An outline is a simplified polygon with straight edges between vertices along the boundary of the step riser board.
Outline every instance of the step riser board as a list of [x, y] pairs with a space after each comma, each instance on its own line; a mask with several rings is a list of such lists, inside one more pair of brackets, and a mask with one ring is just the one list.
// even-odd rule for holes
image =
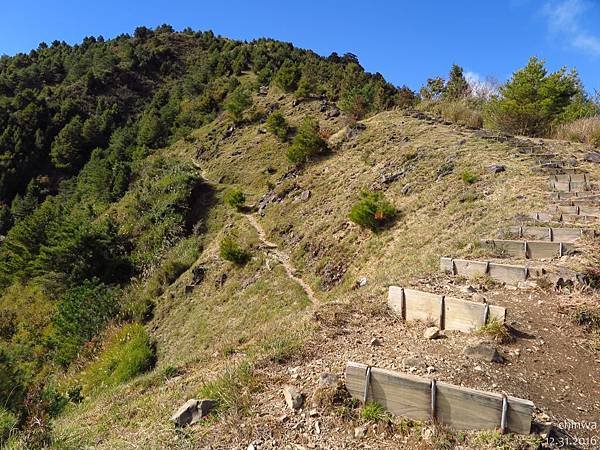
[[417, 320], [435, 323], [440, 329], [452, 331], [470, 332], [480, 328], [493, 320], [504, 323], [506, 319], [506, 309], [495, 305], [487, 305], [487, 313], [485, 304], [430, 293], [391, 285], [388, 292], [388, 307], [402, 319], [408, 321]]
[[584, 181], [550, 181], [550, 185], [551, 189], [561, 192], [581, 192], [588, 191], [589, 189], [588, 183]]
[[566, 255], [574, 254], [574, 244], [561, 242], [539, 241], [498, 240], [483, 240], [480, 242], [493, 250], [504, 253], [512, 257], [530, 259], [542, 259], [557, 258]]
[[600, 207], [573, 205], [575, 206], [565, 205], [553, 205], [550, 210], [559, 213], [573, 215], [600, 217]]
[[573, 243], [583, 235], [588, 235], [595, 236], [593, 230], [586, 230], [579, 228], [560, 228], [538, 227], [516, 226], [508, 226], [508, 232], [520, 239], [526, 239], [538, 241], [545, 241], [556, 242]]
[[550, 182], [556, 181], [557, 182], [585, 182], [589, 181], [588, 177], [586, 173], [580, 173], [576, 174], [556, 174], [549, 177]]
[[457, 259], [446, 257], [440, 257], [440, 270], [449, 274], [471, 278], [487, 275], [494, 280], [508, 284], [516, 285], [520, 282], [525, 281], [529, 278], [540, 277], [545, 274], [545, 270], [541, 268], [496, 263], [484, 261], [477, 261]]
[[[347, 388], [352, 397], [365, 402], [376, 402], [395, 415], [422, 421], [430, 419], [454, 428], [464, 430], [497, 429], [501, 427], [504, 397], [500, 394], [486, 392], [440, 382], [431, 383], [430, 379], [365, 365], [348, 361], [345, 372]], [[507, 396], [506, 400], [507, 408], [505, 432], [529, 434], [531, 430], [531, 420], [534, 404], [528, 400]]]

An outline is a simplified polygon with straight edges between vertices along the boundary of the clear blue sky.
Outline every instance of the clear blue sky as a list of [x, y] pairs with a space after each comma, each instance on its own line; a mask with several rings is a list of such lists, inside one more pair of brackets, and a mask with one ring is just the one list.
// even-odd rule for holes
[[126, 32], [131, 33], [138, 24], [153, 27], [166, 22], [178, 30], [189, 26], [196, 30], [212, 30], [217, 34], [245, 40], [261, 37], [272, 37], [327, 55], [334, 51], [355, 53], [367, 70], [381, 73], [394, 84], [418, 88], [427, 77], [446, 74], [452, 63], [458, 63], [467, 70], [483, 77], [490, 75], [502, 81], [534, 55], [546, 60], [549, 67], [555, 69], [564, 65], [577, 68], [588, 92], [600, 87], [600, 0], [508, 0], [504, 1], [466, 0], [440, 1], [357, 1], [303, 0], [292, 2], [285, 1], [199, 0], [118, 0], [74, 1], [4, 0], [0, 8], [0, 54], [10, 55], [35, 48], [42, 41], [63, 40], [74, 44], [89, 35], [102, 35], [107, 38]]

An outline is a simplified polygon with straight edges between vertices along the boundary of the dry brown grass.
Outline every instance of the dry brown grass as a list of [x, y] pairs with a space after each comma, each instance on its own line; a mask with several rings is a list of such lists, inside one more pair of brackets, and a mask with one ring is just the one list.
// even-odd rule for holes
[[556, 138], [593, 145], [593, 146], [600, 147], [600, 116], [596, 116], [596, 117], [582, 118], [566, 124], [561, 125], [555, 132]]

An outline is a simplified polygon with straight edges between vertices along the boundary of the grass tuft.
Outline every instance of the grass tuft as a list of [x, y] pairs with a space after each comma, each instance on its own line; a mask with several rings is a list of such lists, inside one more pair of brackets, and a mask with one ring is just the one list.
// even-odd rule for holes
[[382, 405], [376, 402], [370, 402], [363, 406], [360, 413], [361, 418], [367, 421], [377, 422], [381, 422], [388, 421], [390, 417], [389, 413], [386, 411]]

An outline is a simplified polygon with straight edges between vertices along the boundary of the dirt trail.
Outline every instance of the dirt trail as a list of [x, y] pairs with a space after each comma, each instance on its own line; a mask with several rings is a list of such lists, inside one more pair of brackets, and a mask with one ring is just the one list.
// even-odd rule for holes
[[275, 256], [277, 260], [281, 262], [289, 278], [301, 286], [307, 295], [310, 301], [314, 304], [319, 303], [319, 301], [316, 296], [310, 285], [297, 275], [297, 272], [291, 263], [289, 256], [278, 248], [277, 244], [271, 242], [266, 238], [266, 234], [260, 223], [259, 223], [254, 215], [250, 214], [246, 214], [245, 216], [249, 222], [257, 232], [265, 250], [269, 253]]

